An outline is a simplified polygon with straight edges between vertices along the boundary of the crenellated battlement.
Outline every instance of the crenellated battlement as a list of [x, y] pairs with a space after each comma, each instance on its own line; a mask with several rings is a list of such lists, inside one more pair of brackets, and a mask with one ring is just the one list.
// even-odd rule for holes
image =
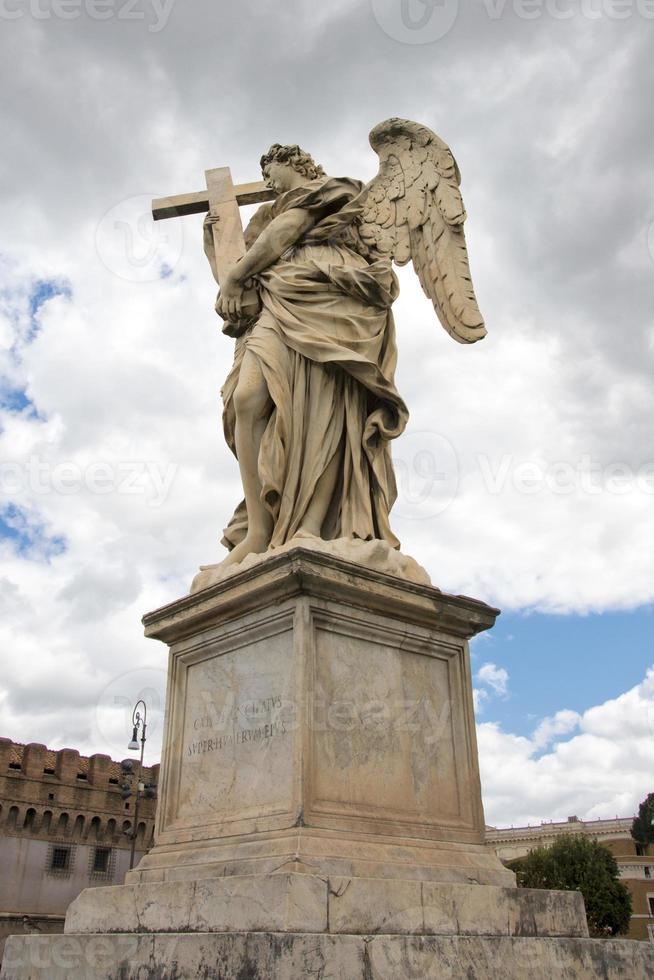
[[[117, 847], [130, 847], [134, 800], [123, 801], [120, 788], [123, 780], [120, 763], [103, 753], [85, 757], [72, 748], [52, 750], [39, 743], [18, 743], [6, 738], [0, 738], [0, 836], [22, 836], [63, 841], [96, 843]], [[156, 804], [155, 800], [141, 798], [137, 834], [137, 849], [147, 849], [152, 841]], [[159, 764], [143, 768], [141, 779], [147, 783], [158, 784]]]

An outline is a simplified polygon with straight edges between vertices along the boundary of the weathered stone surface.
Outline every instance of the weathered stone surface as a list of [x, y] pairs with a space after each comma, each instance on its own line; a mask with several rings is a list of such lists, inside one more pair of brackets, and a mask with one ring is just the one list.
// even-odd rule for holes
[[397, 881], [389, 882], [364, 879], [329, 878], [329, 921], [330, 931], [336, 933], [423, 933], [424, 913], [422, 903], [422, 883], [418, 881]]
[[541, 936], [588, 937], [583, 897], [578, 893], [472, 885], [468, 886], [426, 882], [329, 878], [329, 927], [331, 932], [371, 934], [377, 933], [497, 936]]
[[138, 920], [136, 908], [137, 890], [129, 886], [107, 886], [95, 888], [87, 888], [69, 905], [66, 915], [67, 931], [81, 932], [97, 934], [114, 932], [121, 933], [130, 933], [138, 930]]
[[218, 890], [214, 878], [197, 881], [189, 927], [201, 931], [230, 931], [326, 932], [328, 927], [327, 914], [327, 882], [311, 875], [278, 874], [254, 879], [236, 877], [223, 879]]
[[161, 935], [65, 936], [19, 936], [8, 939], [0, 980], [199, 980], [394, 980], [559, 980], [650, 980], [654, 973], [654, 945], [636, 942], [554, 938], [429, 937], [382, 935], [371, 937], [256, 933], [244, 934], [186, 934]]
[[69, 907], [66, 919], [66, 933], [198, 932], [255, 931], [288, 932], [326, 932], [328, 928], [328, 882], [316, 876], [278, 873], [274, 875], [213, 878], [195, 882], [177, 881], [154, 884], [115, 886], [86, 889]]
[[378, 936], [366, 943], [368, 976], [373, 980], [400, 980], [434, 978], [444, 980], [562, 980], [645, 980], [654, 974], [654, 947], [637, 942], [555, 938], [422, 937]]
[[262, 623], [247, 621], [231, 635], [232, 644], [217, 642], [213, 656], [200, 658], [190, 653], [178, 663], [177, 680], [184, 685], [184, 702], [178, 704], [183, 716], [175, 727], [178, 762], [173, 796], [168, 795], [167, 824], [192, 834], [197, 826], [220, 827], [227, 833], [231, 826], [252, 824], [253, 820], [277, 823], [278, 815], [293, 809], [294, 769], [297, 739], [291, 718], [291, 707], [296, 701], [295, 659], [293, 655], [292, 616], [280, 617], [274, 614]]
[[583, 896], [577, 892], [547, 890], [468, 887], [461, 896], [459, 890], [426, 881], [422, 887], [425, 934], [450, 934], [468, 936], [485, 936], [506, 935], [520, 937], [551, 936], [587, 938], [588, 932]]
[[[265, 980], [311, 977], [322, 980], [347, 980], [364, 975], [365, 946], [359, 939], [352, 937], [322, 937], [256, 933], [244, 934], [182, 934], [93, 937], [59, 937], [51, 945], [43, 942], [47, 937], [12, 937], [8, 942], [6, 955], [0, 977], [4, 980], [144, 980]], [[36, 938], [36, 943], [21, 943], [22, 938]]]
[[250, 931], [373, 934], [377, 933], [458, 935], [587, 937], [583, 898], [577, 893], [383, 879], [324, 878], [308, 874], [282, 874], [232, 877], [88, 889], [69, 907], [65, 932], [74, 934], [106, 932], [243, 932]]
[[498, 863], [492, 851], [482, 845], [422, 841], [416, 838], [369, 836], [306, 827], [298, 827], [285, 831], [258, 835], [254, 837], [240, 836], [199, 845], [161, 846], [125, 878], [130, 883], [164, 881], [196, 880], [231, 875], [271, 874], [280, 870], [306, 872], [326, 876], [429, 880], [459, 883], [479, 883], [505, 886], [514, 884], [514, 876]]

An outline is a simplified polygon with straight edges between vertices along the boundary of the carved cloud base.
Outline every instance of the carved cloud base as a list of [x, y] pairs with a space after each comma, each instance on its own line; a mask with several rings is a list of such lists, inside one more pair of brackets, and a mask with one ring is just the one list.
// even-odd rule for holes
[[316, 537], [303, 536], [292, 539], [285, 544], [263, 554], [251, 554], [239, 564], [226, 566], [221, 563], [202, 567], [195, 577], [191, 587], [191, 593], [196, 593], [243, 571], [259, 565], [273, 556], [278, 556], [298, 548], [346, 560], [368, 569], [421, 585], [431, 586], [431, 580], [427, 571], [412, 558], [401, 553], [385, 541], [377, 540], [366, 541], [353, 538], [341, 538], [333, 540], [326, 540]]

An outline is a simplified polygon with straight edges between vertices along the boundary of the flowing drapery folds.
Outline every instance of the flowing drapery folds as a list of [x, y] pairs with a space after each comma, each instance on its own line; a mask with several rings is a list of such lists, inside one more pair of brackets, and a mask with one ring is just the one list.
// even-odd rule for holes
[[[321, 178], [286, 193], [256, 213], [245, 239], [251, 241], [273, 218], [295, 207], [315, 214], [317, 222], [307, 235], [255, 278], [263, 309], [255, 325], [237, 343], [234, 365], [223, 387], [225, 437], [235, 453], [235, 414], [233, 398], [245, 349], [256, 356], [274, 403], [262, 441], [258, 464], [263, 498], [274, 520], [271, 547], [290, 541], [300, 527], [319, 480], [336, 454], [340, 457], [339, 478], [322, 531], [323, 538], [356, 537], [366, 540], [380, 538], [396, 547], [400, 546], [389, 526], [389, 514], [397, 494], [389, 443], [403, 432], [409, 413], [393, 383], [397, 356], [392, 306], [399, 287], [389, 259], [373, 261], [357, 252], [358, 238], [352, 226], [358, 218], [362, 183], [348, 178]], [[231, 549], [247, 532], [247, 510], [242, 502], [225, 532], [224, 543]]]

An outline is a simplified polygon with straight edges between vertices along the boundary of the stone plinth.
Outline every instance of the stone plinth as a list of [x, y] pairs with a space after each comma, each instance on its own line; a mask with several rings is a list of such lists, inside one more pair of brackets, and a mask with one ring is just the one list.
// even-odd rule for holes
[[464, 935], [588, 937], [583, 900], [579, 893], [428, 882], [395, 879], [323, 878], [315, 875], [278, 873], [264, 876], [229, 876], [222, 878], [94, 888], [86, 891], [70, 905], [66, 920], [66, 933], [79, 934], [147, 932], [227, 932], [238, 931], [291, 933]]
[[485, 846], [467, 640], [493, 624], [498, 611], [474, 600], [444, 595], [437, 589], [404, 581], [328, 555], [295, 548], [145, 617], [146, 633], [171, 645], [167, 717], [155, 847], [128, 879], [143, 882], [300, 870], [326, 875], [407, 878], [512, 885], [514, 878]]
[[13, 937], [8, 941], [0, 977], [4, 980], [205, 980], [406, 980], [560, 980], [650, 980], [654, 973], [654, 949], [650, 943], [572, 938], [520, 938], [501, 936], [328, 935], [246, 932], [223, 934], [164, 933], [97, 936]]

